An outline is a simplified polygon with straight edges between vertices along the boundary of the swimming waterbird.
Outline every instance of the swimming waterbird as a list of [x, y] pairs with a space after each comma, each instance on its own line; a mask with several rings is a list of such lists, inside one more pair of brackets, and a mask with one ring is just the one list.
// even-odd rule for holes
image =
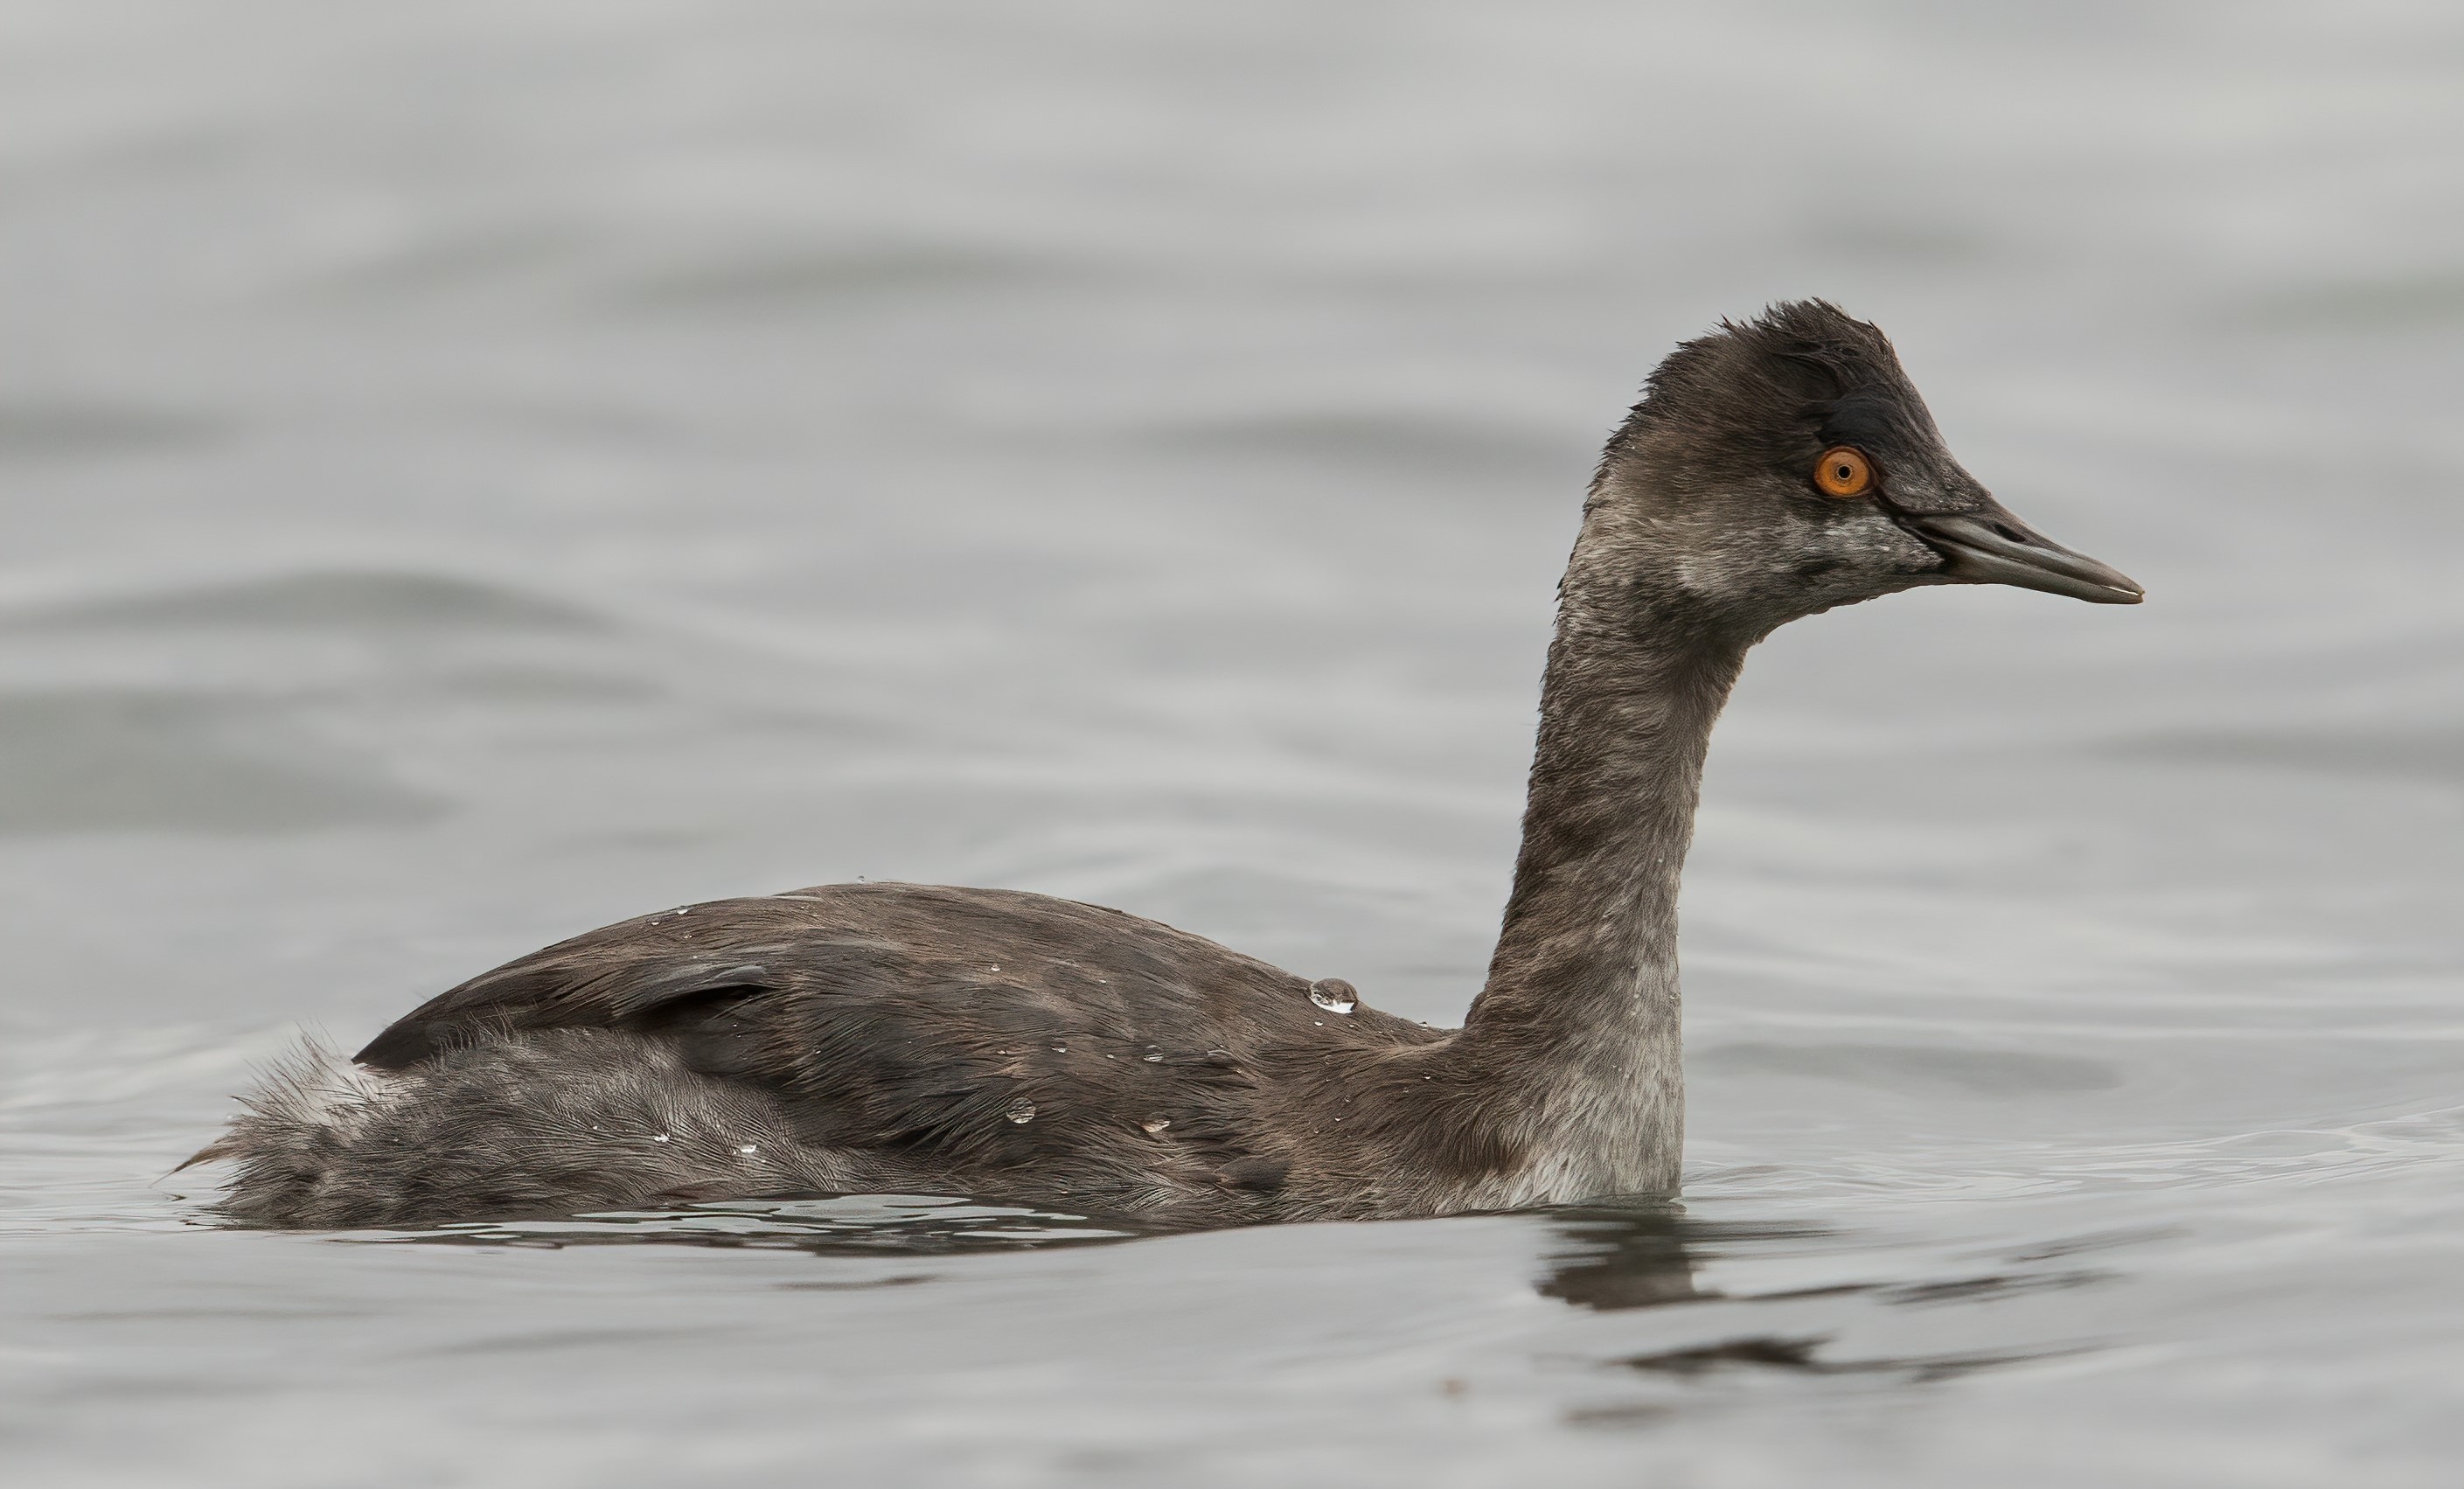
[[1066, 900], [1004, 890], [868, 883], [687, 906], [594, 931], [487, 972], [416, 1008], [346, 1062], [311, 1048], [273, 1073], [202, 1158], [235, 1160], [221, 1214], [270, 1226], [372, 1226], [813, 1192], [955, 1193], [1186, 1224], [1417, 1215], [1676, 1191], [1683, 1135], [1676, 909], [1707, 740], [1749, 648], [1784, 623], [1922, 585], [2001, 582], [2108, 604], [2141, 600], [2130, 579], [2031, 531], [1953, 458], [1884, 336], [1825, 302], [1789, 303], [1677, 347], [1605, 447], [1560, 592], [1519, 853], [1494, 954], [1462, 1029], [1441, 1030], [1375, 1010], [1343, 980], [1297, 975], [1147, 919]]

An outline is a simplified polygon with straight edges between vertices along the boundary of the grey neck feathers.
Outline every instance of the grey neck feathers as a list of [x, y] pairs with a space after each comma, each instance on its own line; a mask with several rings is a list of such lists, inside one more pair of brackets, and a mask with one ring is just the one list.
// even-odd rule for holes
[[1683, 1135], [1676, 907], [1709, 735], [1753, 641], [1697, 610], [1679, 586], [1655, 581], [1642, 533], [1595, 497], [1565, 579], [1543, 688], [1541, 722], [1513, 886], [1485, 983], [1467, 1018], [1461, 1045], [1514, 1106], [1545, 1193], [1673, 1191]]

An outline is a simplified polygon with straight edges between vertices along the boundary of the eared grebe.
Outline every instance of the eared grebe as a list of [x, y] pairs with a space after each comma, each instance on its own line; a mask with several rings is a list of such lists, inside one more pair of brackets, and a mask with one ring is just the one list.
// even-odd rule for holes
[[999, 890], [862, 883], [697, 905], [611, 926], [538, 952], [448, 991], [386, 1028], [349, 1062], [311, 1048], [274, 1073], [203, 1158], [237, 1161], [221, 1214], [261, 1225], [362, 1226], [811, 1192], [928, 1192], [1013, 1199], [1189, 1224], [1431, 1215], [1676, 1190], [1683, 1138], [1676, 907], [1708, 736], [1749, 647], [1785, 622], [1923, 584], [1997, 581], [2113, 604], [2143, 598], [2131, 580], [2033, 534], [1953, 459], [1883, 335], [1823, 302], [1809, 300], [1683, 344], [1661, 363], [1601, 459], [1561, 589], [1519, 858], [1487, 978], [1460, 1031], [1441, 1031], [1369, 1008], [1344, 981], [1297, 976], [1150, 920], [1069, 901]]

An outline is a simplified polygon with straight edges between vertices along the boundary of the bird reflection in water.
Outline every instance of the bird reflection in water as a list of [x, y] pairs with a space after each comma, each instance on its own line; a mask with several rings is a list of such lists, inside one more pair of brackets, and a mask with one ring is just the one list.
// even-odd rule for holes
[[[1772, 1293], [1736, 1295], [1697, 1286], [1697, 1266], [1711, 1256], [1741, 1244], [1816, 1241], [1836, 1233], [1815, 1225], [1712, 1223], [1690, 1218], [1675, 1202], [1639, 1200], [1560, 1209], [1550, 1214], [1554, 1243], [1535, 1290], [1581, 1308], [1608, 1312], [1686, 1303], [1753, 1303], [1861, 1295], [1889, 1306], [1921, 1306], [1955, 1302], [1978, 1302], [2094, 1284], [2110, 1275], [2084, 1271], [2026, 1272], [1916, 1284], [1847, 1283]], [[1603, 1359], [1599, 1364], [1661, 1380], [1694, 1380], [1739, 1369], [1815, 1377], [1878, 1377], [1915, 1386], [1948, 1380], [1985, 1369], [2074, 1354], [2097, 1347], [2086, 1341], [2031, 1342], [2024, 1347], [1903, 1356], [1867, 1357], [1838, 1352], [1834, 1333], [1727, 1332], [1714, 1325], [1708, 1334], [1672, 1347]], [[1657, 1399], [1581, 1409], [1568, 1415], [1574, 1426], [1632, 1426], [1659, 1422], [1670, 1412], [1669, 1402]], [[1721, 1322], [1740, 1322], [1740, 1316], [1723, 1312]]]
[[1681, 1206], [1666, 1202], [1639, 1200], [1627, 1203], [1562, 1208], [1550, 1215], [1557, 1238], [1537, 1289], [1542, 1295], [1598, 1311], [1614, 1311], [1689, 1302], [1710, 1296], [1698, 1291], [1684, 1236], [1689, 1224]]

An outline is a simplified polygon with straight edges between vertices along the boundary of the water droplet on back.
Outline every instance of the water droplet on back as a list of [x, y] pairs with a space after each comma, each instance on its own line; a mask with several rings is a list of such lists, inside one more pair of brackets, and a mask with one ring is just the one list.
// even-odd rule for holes
[[1170, 1119], [1158, 1119], [1145, 1122], [1141, 1124], [1143, 1130], [1151, 1135], [1159, 1133], [1172, 1126]]
[[1349, 982], [1338, 978], [1326, 978], [1313, 982], [1309, 989], [1309, 999], [1317, 1006], [1330, 1012], [1346, 1015], [1353, 1013], [1357, 1005], [1356, 992]]
[[1141, 1056], [1143, 1062], [1153, 1063], [1162, 1062], [1164, 1058], [1159, 1050], [1151, 1049]]
[[1012, 1101], [1005, 1109], [1004, 1115], [1010, 1123], [1023, 1125], [1032, 1120], [1037, 1110], [1035, 1103], [1023, 1097]]

